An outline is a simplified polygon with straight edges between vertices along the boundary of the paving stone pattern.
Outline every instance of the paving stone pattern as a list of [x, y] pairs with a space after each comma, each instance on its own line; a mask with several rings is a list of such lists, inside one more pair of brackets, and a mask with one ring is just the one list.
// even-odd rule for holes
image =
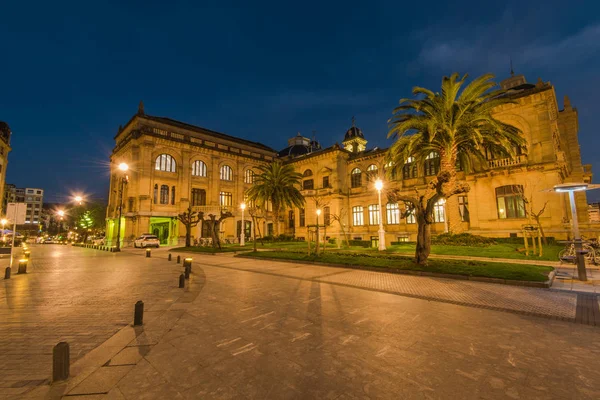
[[[172, 289], [181, 266], [166, 263], [166, 253], [157, 252], [150, 261], [133, 252], [109, 256], [97, 254], [91, 249], [67, 249], [55, 250], [72, 257], [74, 279], [68, 279], [52, 268], [68, 268], [68, 262], [46, 266], [45, 278], [34, 278], [34, 272], [18, 279], [42, 279], [78, 293], [78, 299], [71, 299], [76, 314], [81, 304], [93, 303], [103, 311], [106, 325], [130, 322], [136, 297], [113, 287], [123, 281], [138, 281], [128, 286], [151, 307], [142, 327], [123, 327], [115, 337], [129, 332], [132, 336], [87, 375], [77, 376], [63, 386], [43, 384], [17, 398], [113, 399], [515, 399], [600, 399], [600, 336], [596, 327], [557, 320], [479, 308], [479, 302], [503, 304], [511, 297], [524, 308], [530, 302], [570, 301], [570, 297], [557, 297], [552, 291], [468, 282], [469, 286], [444, 286], [464, 283], [439, 279], [401, 276], [342, 269], [233, 258], [229, 256], [196, 256], [187, 290]], [[416, 284], [433, 287], [432, 292], [447, 292], [444, 303], [393, 294]], [[34, 334], [30, 325], [18, 321], [33, 318], [24, 307], [7, 309], [4, 296], [0, 316], [8, 316], [22, 334]], [[69, 303], [60, 303], [64, 318], [75, 324], [78, 318], [68, 312]], [[479, 291], [472, 298], [451, 294], [452, 289]], [[48, 336], [48, 342], [59, 337], [50, 335], [52, 328], [39, 324], [34, 328]], [[448, 301], [474, 301], [475, 307], [465, 307]], [[9, 343], [2, 342], [2, 350], [20, 342], [18, 338]], [[393, 283], [395, 278], [412, 278], [407, 283]], [[102, 267], [107, 261], [121, 268]], [[101, 306], [105, 296], [112, 307]], [[9, 395], [4, 389], [20, 389], [0, 387], [0, 394]], [[1, 361], [10, 360], [0, 350]], [[12, 291], [13, 305], [19, 296]], [[20, 287], [16, 280], [7, 285]], [[44, 285], [34, 287], [44, 293]], [[32, 290], [21, 292], [39, 296]], [[94, 351], [103, 350], [108, 341]], [[41, 298], [53, 297], [39, 292]]]

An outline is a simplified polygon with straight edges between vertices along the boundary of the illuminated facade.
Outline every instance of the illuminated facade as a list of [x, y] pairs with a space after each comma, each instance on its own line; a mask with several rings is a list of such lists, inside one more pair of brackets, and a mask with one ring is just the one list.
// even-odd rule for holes
[[0, 199], [3, 199], [3, 208], [2, 212], [6, 214], [6, 173], [8, 161], [8, 153], [11, 151], [10, 142], [11, 135], [12, 133], [8, 124], [4, 122], [0, 121]]
[[[122, 236], [126, 246], [133, 237], [146, 232], [156, 233], [164, 244], [180, 244], [186, 231], [174, 218], [189, 206], [210, 213], [226, 208], [235, 214], [223, 224], [221, 235], [226, 239], [238, 238], [242, 228], [240, 205], [252, 181], [253, 168], [276, 159], [292, 164], [302, 176], [302, 192], [306, 199], [305, 209], [286, 210], [277, 222], [282, 233], [306, 238], [309, 226], [316, 223], [316, 199], [322, 204], [321, 224], [326, 223], [326, 236], [338, 238], [341, 231], [339, 220], [351, 239], [376, 241], [380, 214], [386, 231], [386, 242], [415, 240], [416, 228], [414, 216], [405, 213], [404, 204], [389, 203], [384, 195], [380, 211], [373, 183], [378, 176], [385, 180], [385, 188], [396, 188], [410, 193], [426, 184], [439, 171], [439, 158], [433, 153], [419, 166], [410, 157], [390, 181], [384, 160], [386, 149], [368, 149], [366, 137], [353, 121], [340, 143], [324, 149], [316, 141], [298, 135], [288, 140], [288, 147], [278, 152], [266, 146], [165, 118], [147, 116], [141, 106], [138, 112], [115, 137], [117, 143], [111, 159], [112, 170], [107, 232], [109, 240], [114, 237], [118, 207], [120, 174], [116, 166], [121, 162], [129, 163], [128, 181], [123, 192]], [[553, 86], [549, 82], [526, 83], [524, 76], [512, 76], [500, 83], [516, 103], [502, 106], [495, 111], [496, 117], [521, 129], [527, 141], [527, 152], [518, 153], [514, 158], [498, 158], [488, 153], [486, 165], [478, 165], [474, 172], [459, 171], [459, 176], [470, 184], [470, 192], [438, 202], [434, 208], [433, 234], [448, 230], [500, 237], [520, 235], [523, 225], [529, 224], [524, 197], [536, 211], [547, 205], [541, 221], [547, 236], [565, 238], [569, 231], [570, 214], [567, 195], [545, 192], [556, 184], [567, 182], [591, 182], [591, 165], [582, 165], [579, 148], [577, 111], [565, 96], [563, 109], [559, 109]], [[585, 192], [576, 194], [582, 231], [590, 231]], [[275, 221], [267, 219], [260, 228], [264, 234]], [[194, 237], [206, 236], [199, 225], [193, 232]], [[243, 226], [250, 233], [250, 224], [247, 220]]]

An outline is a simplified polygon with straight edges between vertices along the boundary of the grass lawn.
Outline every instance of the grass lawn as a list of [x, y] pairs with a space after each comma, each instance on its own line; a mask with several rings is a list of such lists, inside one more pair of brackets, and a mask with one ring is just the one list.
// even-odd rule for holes
[[326, 253], [317, 257], [313, 255], [309, 256], [305, 253], [286, 251], [270, 251], [266, 252], [250, 252], [243, 255], [259, 258], [292, 260], [301, 262], [306, 261], [354, 266], [377, 267], [405, 270], [419, 271], [469, 276], [541, 282], [546, 281], [548, 273], [552, 271], [552, 267], [516, 264], [507, 264], [481, 261], [461, 260], [450, 260], [430, 259], [428, 266], [424, 267], [413, 262], [411, 258], [391, 254], [379, 256], [362, 253], [351, 254], [334, 252]]
[[[561, 245], [553, 245], [543, 246], [543, 256], [541, 257], [531, 255], [531, 250], [529, 256], [525, 256], [524, 252], [516, 251], [525, 247], [522, 243], [518, 244], [512, 243], [497, 243], [492, 245], [482, 246], [471, 246], [437, 245], [431, 245], [431, 253], [443, 255], [456, 255], [478, 257], [518, 259], [558, 261], [558, 252], [565, 247]], [[405, 244], [395, 245], [388, 248], [388, 252], [393, 253], [408, 253], [413, 254], [415, 250], [415, 243], [407, 243]]]
[[[243, 247], [238, 244], [222, 244], [222, 249], [215, 249], [211, 247], [194, 246], [190, 247], [180, 247], [171, 249], [171, 251], [196, 252], [203, 253], [221, 253], [228, 252], [251, 251], [253, 250], [253, 245], [252, 241], [247, 241]], [[272, 250], [274, 249], [302, 251], [308, 249], [308, 245], [305, 241], [283, 242], [269, 242], [265, 241], [262, 245], [260, 241], [257, 241], [257, 250], [266, 249]], [[326, 247], [333, 247], [335, 246], [330, 244]], [[314, 248], [314, 243], [312, 243], [310, 247]]]

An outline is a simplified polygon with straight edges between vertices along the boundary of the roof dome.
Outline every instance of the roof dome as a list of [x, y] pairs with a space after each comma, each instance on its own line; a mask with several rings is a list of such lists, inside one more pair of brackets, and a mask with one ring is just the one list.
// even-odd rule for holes
[[361, 129], [355, 126], [353, 126], [345, 132], [345, 136], [344, 140], [348, 140], [357, 137], [365, 139], [363, 133]]

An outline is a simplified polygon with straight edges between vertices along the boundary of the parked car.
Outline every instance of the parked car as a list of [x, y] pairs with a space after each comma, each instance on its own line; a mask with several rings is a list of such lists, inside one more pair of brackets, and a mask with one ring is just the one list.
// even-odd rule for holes
[[134, 247], [136, 248], [140, 247], [143, 248], [152, 247], [156, 247], [156, 248], [160, 247], [160, 242], [157, 236], [148, 234], [143, 234], [138, 238], [134, 240]]

